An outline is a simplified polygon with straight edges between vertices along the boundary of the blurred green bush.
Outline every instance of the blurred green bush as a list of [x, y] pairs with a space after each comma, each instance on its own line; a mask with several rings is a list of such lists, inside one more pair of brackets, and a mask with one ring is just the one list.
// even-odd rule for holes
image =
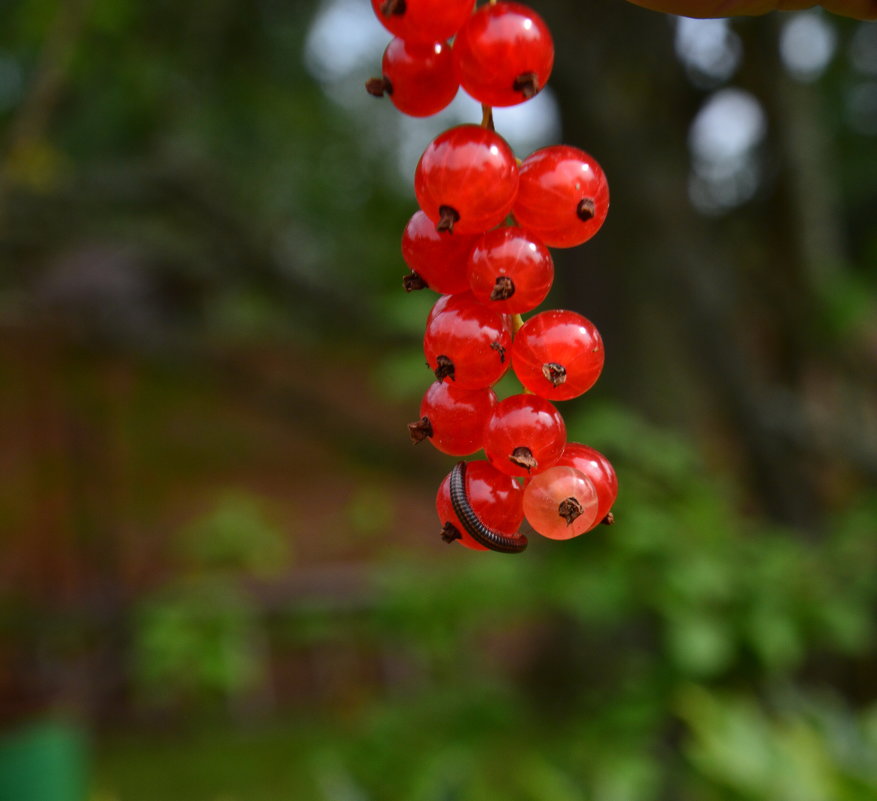
[[[297, 799], [408, 801], [507, 799], [514, 801], [653, 801], [677, 797], [697, 801], [871, 801], [877, 791], [877, 706], [872, 703], [877, 555], [877, 496], [868, 495], [834, 522], [830, 536], [817, 542], [746, 517], [732, 489], [714, 477], [684, 442], [611, 405], [582, 412], [570, 420], [572, 435], [614, 455], [622, 485], [615, 524], [568, 543], [535, 542], [524, 558], [460, 551], [452, 561], [389, 556], [372, 567], [367, 607], [333, 613], [320, 606], [290, 605], [269, 627], [276, 648], [289, 637], [319, 648], [351, 641], [382, 655], [390, 673], [381, 680], [351, 677], [364, 682], [352, 706], [344, 699], [308, 711], [285, 729], [195, 737], [199, 760], [225, 762], [223, 799], [276, 799], [263, 787], [241, 787], [233, 765], [265, 759], [264, 771], [282, 775]], [[226, 617], [233, 593], [216, 604], [207, 592], [193, 609], [182, 598], [145, 621], [146, 641], [166, 656], [177, 653], [180, 668], [197, 661], [203, 672], [186, 671], [189, 682], [215, 686], [206, 644], [197, 640], [190, 653], [161, 646], [153, 639], [170, 630], [178, 644], [193, 635], [170, 621], [214, 619], [236, 632], [247, 616]], [[126, 801], [155, 798], [162, 785], [145, 778], [133, 783], [141, 740], [107, 750], [100, 780]], [[185, 776], [188, 769], [167, 754], [167, 770]], [[845, 696], [834, 689], [843, 676]]]

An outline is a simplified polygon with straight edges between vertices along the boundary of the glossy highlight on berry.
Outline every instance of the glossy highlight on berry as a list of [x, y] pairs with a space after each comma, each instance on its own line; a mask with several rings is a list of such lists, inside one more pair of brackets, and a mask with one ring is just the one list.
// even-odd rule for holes
[[593, 528], [597, 521], [598, 507], [597, 490], [589, 477], [572, 467], [555, 465], [532, 479], [525, 488], [523, 502], [525, 516], [534, 531], [550, 539], [563, 540], [574, 538]]
[[520, 3], [499, 2], [481, 6], [467, 21], [458, 33], [454, 45], [454, 56], [459, 68], [462, 84], [467, 93], [480, 102], [489, 106], [504, 107], [519, 104], [535, 96], [547, 84], [554, 62], [554, 45], [548, 26], [534, 10]]
[[418, 210], [410, 219], [404, 230], [401, 244], [402, 256], [408, 267], [425, 281], [427, 287], [442, 294], [459, 294], [469, 291], [468, 264], [469, 254], [479, 239], [477, 235], [452, 234], [437, 231], [434, 222], [429, 219], [423, 211]]
[[492, 308], [508, 314], [518, 314], [530, 311], [543, 302], [551, 287], [554, 279], [554, 267], [552, 258], [547, 248], [535, 237], [516, 226], [505, 226], [486, 232], [477, 242], [470, 253], [467, 266], [468, 282], [473, 294], [478, 301]]
[[491, 386], [499, 380], [510, 367], [509, 351], [512, 341], [510, 322], [507, 317], [480, 304], [469, 294], [439, 298], [436, 304], [442, 310], [430, 315], [424, 337], [424, 351], [428, 365], [434, 372], [437, 380], [452, 382], [463, 389], [478, 389]]
[[611, 463], [605, 455], [591, 447], [580, 443], [571, 442], [566, 445], [557, 465], [568, 466], [574, 468], [590, 478], [594, 484], [598, 497], [598, 508], [594, 525], [601, 523], [610, 524], [614, 521], [610, 511], [617, 498], [618, 492], [618, 482], [616, 473]]
[[595, 384], [603, 369], [605, 357], [603, 340], [595, 326], [583, 316], [569, 310], [548, 310], [535, 315], [528, 319], [516, 334], [511, 353], [513, 368], [519, 380], [530, 392], [554, 401], [571, 399], [582, 395]]
[[462, 125], [450, 129], [436, 137], [426, 148], [417, 166], [414, 179], [416, 196], [421, 209], [442, 230], [457, 234], [471, 234], [482, 233], [503, 222], [511, 210], [518, 190], [518, 169], [512, 149], [499, 135], [478, 125]]
[[403, 113], [415, 117], [426, 117], [437, 113], [449, 105], [459, 90], [459, 74], [450, 46], [442, 42], [410, 42], [397, 37], [388, 44], [382, 59], [382, 77], [365, 85], [371, 94], [388, 96], [396, 108]]
[[495, 393], [489, 388], [468, 390], [446, 382], [435, 382], [427, 389], [420, 406], [421, 419], [409, 425], [412, 440], [417, 441], [428, 438], [435, 448], [449, 455], [462, 456], [474, 453], [482, 448], [485, 422], [497, 401]]
[[484, 435], [484, 448], [490, 462], [499, 470], [509, 475], [524, 477], [534, 475], [550, 467], [561, 457], [566, 440], [566, 426], [558, 410], [548, 401], [535, 395], [519, 394], [508, 397], [496, 404], [486, 424]]
[[582, 244], [595, 235], [605, 221], [609, 206], [608, 183], [602, 169], [593, 157], [578, 148], [564, 145], [556, 145], [537, 150], [521, 163], [519, 190], [514, 204], [513, 213], [520, 226], [539, 236], [547, 247], [567, 248]]
[[469, 17], [475, 4], [475, 0], [371, 0], [372, 7], [377, 18], [386, 29], [396, 36], [409, 41], [426, 42], [444, 41], [453, 37]]

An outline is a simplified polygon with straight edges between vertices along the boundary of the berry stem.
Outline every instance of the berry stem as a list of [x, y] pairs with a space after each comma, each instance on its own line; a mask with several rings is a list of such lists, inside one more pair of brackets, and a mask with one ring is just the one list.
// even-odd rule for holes
[[495, 132], [495, 128], [492, 111], [492, 107], [488, 105], [482, 104], [482, 115], [481, 127]]

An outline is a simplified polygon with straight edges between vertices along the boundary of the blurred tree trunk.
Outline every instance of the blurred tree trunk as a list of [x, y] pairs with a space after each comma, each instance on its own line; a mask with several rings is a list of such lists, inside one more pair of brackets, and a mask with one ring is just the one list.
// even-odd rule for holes
[[[681, 80], [666, 16], [645, 14], [622, 3], [589, 4], [585, 11], [557, 1], [545, 11], [557, 36], [558, 65], [553, 84], [564, 117], [564, 140], [596, 154], [609, 175], [614, 207], [603, 233], [580, 250], [560, 255], [575, 308], [600, 314], [598, 322], [608, 340], [607, 377], [640, 408], [686, 427], [692, 433], [713, 433], [709, 418], [717, 411], [723, 421], [723, 452], [737, 466], [757, 506], [778, 521], [811, 531], [819, 530], [826, 512], [819, 471], [810, 466], [848, 458], [833, 452], [848, 438], [837, 420], [830, 440], [816, 435], [807, 413], [806, 381], [816, 357], [810, 320], [814, 297], [824, 292], [843, 262], [836, 174], [830, 169], [829, 144], [811, 88], [791, 85], [778, 64], [775, 23], [771, 19], [751, 21], [737, 28], [744, 40], [746, 66], [738, 81], [767, 104], [770, 124], [781, 136], [773, 146], [789, 156], [779, 164], [779, 191], [714, 221], [697, 214], [687, 199], [688, 127], [705, 95]], [[619, 340], [623, 351], [632, 346], [634, 360], [621, 365], [612, 363], [613, 342]], [[641, 386], [663, 386], [662, 398], [642, 397]], [[852, 459], [859, 469], [873, 470], [874, 456]], [[645, 330], [631, 331], [631, 321], [645, 319]], [[737, 263], [746, 251], [753, 255], [752, 264]]]

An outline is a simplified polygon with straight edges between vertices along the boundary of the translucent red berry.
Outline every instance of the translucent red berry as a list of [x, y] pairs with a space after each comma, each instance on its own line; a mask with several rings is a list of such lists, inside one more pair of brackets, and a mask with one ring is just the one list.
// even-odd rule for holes
[[594, 526], [603, 521], [610, 522], [607, 518], [618, 494], [618, 483], [615, 471], [609, 460], [601, 453], [595, 449], [579, 443], [568, 443], [556, 464], [572, 467], [590, 478], [595, 486], [598, 498], [598, 506]]
[[564, 310], [548, 310], [535, 315], [526, 321], [515, 336], [512, 352], [512, 362], [515, 373], [526, 389], [542, 397], [552, 400], [567, 400], [581, 395], [593, 386], [603, 369], [605, 354], [602, 338], [593, 323], [575, 312]]
[[587, 241], [600, 229], [607, 215], [609, 204], [608, 184], [600, 166], [590, 155], [574, 147], [559, 145], [543, 148], [528, 156], [520, 165], [520, 185], [513, 212], [519, 225], [537, 235], [548, 247], [571, 247]]
[[460, 456], [474, 453], [482, 448], [485, 423], [497, 400], [495, 393], [489, 388], [470, 390], [445, 382], [435, 382], [427, 389], [420, 406], [421, 419], [409, 425], [412, 439], [418, 441], [428, 437], [431, 443], [439, 450], [450, 455]]
[[466, 234], [482, 233], [504, 221], [513, 206], [518, 186], [518, 170], [514, 155], [508, 144], [496, 133], [477, 125], [461, 125], [443, 132], [428, 145], [417, 166], [415, 173], [415, 193], [421, 208], [439, 229]]
[[[486, 526], [508, 536], [516, 536], [523, 520], [522, 498], [524, 490], [512, 477], [501, 472], [484, 460], [468, 462], [465, 477], [466, 494], [472, 509]], [[448, 542], [457, 542], [476, 551], [487, 549], [473, 540], [455, 513], [450, 499], [450, 475], [447, 475], [439, 488], [436, 500], [436, 507], [439, 519], [443, 527], [442, 536]]]
[[443, 296], [437, 303], [442, 304], [441, 311], [429, 316], [424, 339], [424, 350], [429, 367], [434, 371], [437, 379], [452, 382], [464, 389], [477, 389], [490, 386], [498, 381], [509, 367], [508, 351], [512, 341], [508, 318], [482, 305], [468, 293], [464, 295]]
[[591, 529], [597, 523], [598, 497], [596, 489], [590, 478], [574, 468], [556, 465], [533, 477], [526, 486], [523, 498], [523, 507], [526, 519], [536, 532], [546, 537], [557, 540], [571, 539]]
[[494, 229], [485, 233], [471, 251], [468, 262], [468, 280], [473, 294], [477, 300], [497, 310], [511, 314], [527, 312], [541, 304], [550, 290], [554, 277], [553, 260], [547, 248], [534, 236], [515, 226], [508, 226]]
[[496, 404], [486, 424], [484, 435], [484, 448], [490, 462], [499, 470], [512, 476], [527, 476], [541, 472], [554, 464], [562, 453], [566, 440], [566, 426], [558, 410], [548, 401], [535, 395], [519, 394], [508, 397]]
[[500, 2], [480, 7], [468, 20], [459, 31], [454, 43], [454, 55], [459, 66], [462, 84], [467, 93], [480, 102], [492, 106], [509, 106], [518, 104], [532, 97], [544, 87], [550, 75], [554, 60], [554, 46], [548, 27], [537, 13], [521, 3]]
[[468, 268], [468, 257], [478, 239], [478, 235], [451, 234], [437, 231], [435, 224], [419, 209], [410, 219], [404, 231], [401, 245], [403, 258], [410, 269], [418, 274], [431, 289], [443, 294], [455, 294], [469, 291]]
[[379, 21], [394, 35], [406, 40], [434, 42], [446, 40], [454, 36], [470, 15], [476, 0], [371, 0], [373, 9]]
[[454, 98], [459, 88], [459, 75], [449, 44], [438, 42], [424, 43], [406, 41], [397, 37], [390, 42], [384, 53], [382, 61], [382, 78], [369, 81], [366, 85], [370, 93], [378, 95], [387, 94], [398, 110], [410, 116], [423, 117], [435, 114], [445, 108]]

